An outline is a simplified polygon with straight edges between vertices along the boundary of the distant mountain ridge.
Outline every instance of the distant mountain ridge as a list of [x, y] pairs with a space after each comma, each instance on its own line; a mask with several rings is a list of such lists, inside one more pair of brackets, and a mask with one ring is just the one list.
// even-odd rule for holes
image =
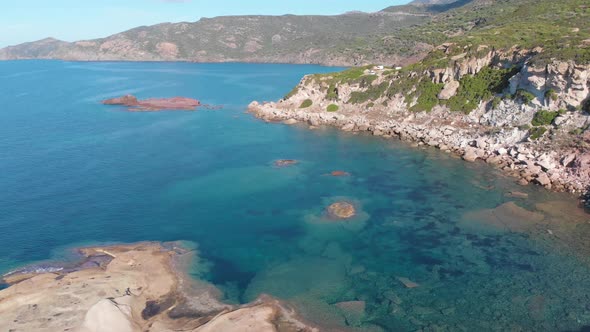
[[273, 16], [231, 16], [202, 19], [196, 22], [167, 23], [139, 27], [104, 38], [79, 41], [70, 43], [50, 38], [0, 49], [0, 60], [25, 59], [57, 59], [87, 61], [121, 60], [126, 61], [171, 61], [226, 62], [233, 61], [287, 63], [313, 63], [331, 65], [359, 65], [369, 63], [405, 64], [421, 59], [436, 44], [426, 38], [414, 38], [410, 32], [413, 27], [424, 25], [431, 21], [435, 15], [465, 5], [473, 0], [417, 0], [407, 5], [390, 7], [375, 13], [352, 12], [333, 16], [295, 15]]

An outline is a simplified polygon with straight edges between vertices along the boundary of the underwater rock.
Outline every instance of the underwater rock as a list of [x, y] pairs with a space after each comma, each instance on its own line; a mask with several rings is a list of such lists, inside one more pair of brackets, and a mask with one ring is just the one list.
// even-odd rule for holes
[[332, 259], [304, 256], [275, 265], [257, 273], [248, 286], [243, 295], [247, 301], [253, 301], [261, 294], [270, 294], [279, 298], [290, 301], [296, 298], [301, 299], [312, 299], [315, 301], [325, 301], [326, 298], [336, 298], [350, 287], [346, 272], [346, 266], [344, 262]]
[[327, 208], [327, 212], [329, 217], [335, 219], [348, 219], [354, 217], [356, 214], [356, 210], [354, 206], [350, 203], [342, 201], [344, 202], [337, 202], [332, 204]]
[[529, 230], [536, 224], [544, 220], [544, 215], [540, 213], [527, 210], [517, 205], [513, 202], [507, 202], [493, 209], [489, 209], [469, 212], [463, 216], [462, 224], [465, 226], [472, 227], [477, 224], [491, 226], [497, 230], [506, 231], [514, 231], [521, 232]]
[[[315, 208], [307, 212], [303, 217], [306, 234], [298, 243], [305, 252], [321, 255], [325, 253], [328, 245], [333, 241], [337, 243], [352, 236], [351, 232], [356, 233], [360, 231], [365, 227], [371, 216], [361, 208], [363, 203], [351, 197], [341, 196], [336, 197], [323, 198], [321, 203]], [[340, 206], [335, 203], [347, 203], [346, 205], [350, 210], [342, 217], [351, 216], [347, 218], [341, 218], [331, 214], [328, 207], [334, 208]]]
[[329, 175], [336, 177], [343, 177], [350, 176], [350, 173], [343, 171], [334, 171]]
[[517, 191], [510, 191], [504, 196], [515, 198], [527, 199], [530, 196], [526, 193]]
[[403, 302], [400, 297], [391, 290], [387, 290], [383, 295], [383, 296], [394, 304], [399, 305]]
[[300, 161], [289, 159], [282, 159], [274, 161], [274, 165], [277, 167], [286, 167], [300, 163], [298, 162]]
[[410, 288], [410, 289], [419, 287], [420, 285], [417, 283], [416, 283], [405, 277], [397, 277], [397, 278], [406, 288]]
[[546, 316], [546, 302], [545, 298], [541, 295], [535, 295], [530, 298], [527, 302], [526, 306], [528, 310], [529, 316], [533, 319], [539, 321], [543, 320]]
[[575, 201], [559, 201], [549, 201], [535, 204], [535, 208], [542, 212], [555, 219], [560, 220], [560, 222], [568, 221], [577, 222], [587, 222], [589, 218], [589, 214], [585, 212], [583, 208], [579, 207]]
[[367, 270], [366, 269], [364, 266], [360, 265], [355, 265], [351, 267], [349, 273], [351, 275], [356, 275], [362, 273], [363, 273]]
[[345, 302], [339, 302], [334, 305], [339, 308], [342, 312], [345, 317], [348, 324], [353, 326], [357, 326], [361, 324], [362, 319], [365, 314], [366, 305], [365, 301], [349, 301]]

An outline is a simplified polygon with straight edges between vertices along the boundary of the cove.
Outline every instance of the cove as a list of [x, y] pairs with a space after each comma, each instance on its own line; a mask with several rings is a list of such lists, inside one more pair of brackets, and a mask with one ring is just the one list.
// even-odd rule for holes
[[[0, 62], [0, 267], [3, 273], [33, 262], [68, 258], [66, 249], [89, 244], [184, 240], [195, 243], [203, 260], [192, 272], [194, 277], [211, 281], [224, 292], [225, 300], [242, 304], [265, 292], [292, 303], [306, 318], [327, 328], [367, 331], [474, 330], [576, 331], [590, 325], [590, 286], [587, 238], [590, 234], [588, 218], [572, 196], [551, 193], [536, 187], [521, 187], [486, 165], [465, 163], [440, 151], [417, 149], [397, 141], [343, 133], [328, 128], [312, 129], [264, 123], [244, 112], [249, 101], [279, 100], [306, 74], [339, 70], [316, 66], [233, 64], [150, 63], [78, 63], [51, 61]], [[206, 104], [224, 105], [222, 111], [131, 113], [123, 108], [100, 106], [100, 100], [130, 93], [142, 98], [184, 96], [195, 98]], [[357, 206], [356, 218], [342, 222], [325, 219], [325, 208], [342, 199]], [[274, 167], [277, 159], [294, 159], [300, 162], [286, 167]], [[336, 170], [347, 172], [349, 176], [336, 177], [329, 175]], [[513, 197], [509, 192], [527, 193], [528, 198]], [[408, 289], [406, 280], [419, 285]]]

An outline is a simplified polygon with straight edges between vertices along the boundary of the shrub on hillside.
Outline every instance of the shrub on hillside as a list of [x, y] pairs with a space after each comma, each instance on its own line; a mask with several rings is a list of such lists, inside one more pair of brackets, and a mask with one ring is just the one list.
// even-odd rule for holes
[[327, 100], [337, 100], [338, 98], [338, 90], [335, 84], [333, 82], [328, 88], [327, 94], [326, 96]]
[[334, 104], [331, 104], [327, 106], [327, 112], [337, 112], [339, 110], [339, 106]]
[[545, 98], [548, 100], [556, 101], [558, 99], [558, 95], [557, 94], [553, 89], [550, 89], [545, 92]]
[[288, 94], [283, 97], [283, 99], [287, 100], [288, 99], [295, 95], [299, 92], [299, 87], [297, 86], [291, 90]]
[[438, 95], [444, 87], [444, 83], [436, 84], [428, 80], [424, 80], [418, 84], [416, 91], [409, 97], [413, 97], [417, 95], [416, 104], [410, 108], [411, 111], [418, 112], [422, 111], [429, 112], [437, 105], [439, 100]]
[[373, 101], [378, 99], [384, 96], [386, 92], [389, 87], [390, 83], [387, 81], [375, 86], [371, 85], [364, 91], [352, 91], [350, 98], [346, 103], [356, 104], [360, 104], [364, 103], [368, 101]]
[[494, 99], [492, 101], [492, 109], [497, 109], [499, 106], [502, 100], [502, 98], [498, 97], [494, 97]]
[[535, 114], [531, 123], [534, 126], [541, 126], [548, 125], [552, 124], [555, 119], [560, 113], [558, 112], [549, 111], [543, 110], [541, 110], [536, 113]]
[[307, 99], [305, 100], [304, 100], [300, 106], [300, 108], [307, 108], [313, 105], [313, 104], [312, 100], [308, 99]]
[[544, 127], [534, 127], [536, 128], [532, 128], [529, 132], [530, 136], [529, 136], [531, 140], [536, 140], [543, 136], [547, 131], [548, 130]]
[[521, 100], [524, 104], [528, 104], [534, 100], [535, 99], [535, 95], [530, 92], [523, 89], [518, 89], [515, 95], [515, 99], [517, 99]]
[[[460, 86], [456, 95], [450, 98], [446, 103], [451, 111], [456, 111], [468, 114], [479, 106], [479, 102], [491, 99], [496, 94], [502, 93], [509, 86], [509, 80], [514, 74], [518, 72], [518, 68], [495, 69], [495, 68], [488, 67], [483, 69], [475, 75], [465, 75], [460, 81]], [[499, 100], [494, 100], [493, 105], [494, 109], [499, 104]]]

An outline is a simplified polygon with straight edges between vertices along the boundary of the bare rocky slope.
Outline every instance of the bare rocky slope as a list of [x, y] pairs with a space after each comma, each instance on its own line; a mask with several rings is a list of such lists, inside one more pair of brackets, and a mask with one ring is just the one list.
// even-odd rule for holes
[[500, 7], [505, 15], [481, 16], [483, 24], [458, 37], [452, 37], [436, 48], [420, 62], [401, 68], [370, 66], [352, 69], [339, 73], [306, 76], [296, 88], [281, 101], [262, 105], [255, 102], [250, 105], [251, 112], [266, 120], [281, 120], [291, 124], [303, 122], [312, 126], [333, 125], [347, 131], [366, 132], [385, 137], [395, 137], [459, 154], [467, 161], [484, 160], [520, 178], [522, 184], [533, 182], [554, 190], [584, 193], [590, 186], [590, 79], [590, 42], [589, 7], [583, 1], [567, 0], [562, 2], [536, 1], [533, 8], [531, 1], [489, 1], [488, 12], [497, 12]]
[[[90, 61], [120, 60], [129, 61], [175, 61], [220, 62], [239, 61], [244, 62], [315, 63], [329, 65], [358, 65], [370, 63], [407, 64], [422, 58], [433, 46], [432, 36], [415, 36], [410, 29], [428, 22], [438, 13], [450, 9], [440, 5], [417, 2], [408, 5], [391, 7], [386, 10], [374, 13], [353, 12], [334, 16], [236, 16], [204, 18], [196, 22], [168, 23], [140, 27], [104, 38], [70, 43], [50, 38], [0, 49], [0, 60], [29, 59], [56, 59]], [[461, 0], [461, 6], [472, 0]]]

